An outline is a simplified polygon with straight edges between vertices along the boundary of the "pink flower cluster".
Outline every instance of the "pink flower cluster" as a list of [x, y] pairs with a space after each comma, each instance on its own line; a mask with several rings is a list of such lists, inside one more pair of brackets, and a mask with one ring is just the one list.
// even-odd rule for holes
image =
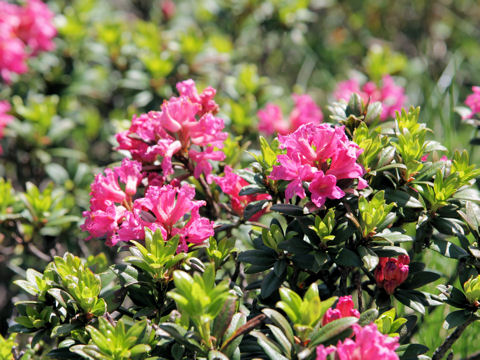
[[[238, 175], [234, 173], [231, 167], [227, 165], [225, 168], [223, 177], [218, 176], [214, 177], [214, 181], [218, 184], [224, 193], [230, 195], [232, 209], [238, 216], [243, 217], [243, 213], [246, 206], [251, 202], [266, 199], [271, 199], [271, 196], [267, 194], [260, 194], [244, 195], [240, 196], [239, 193], [243, 187], [244, 187], [250, 184]], [[255, 221], [259, 219], [263, 215], [264, 211], [261, 211], [251, 217], [250, 220]]]
[[[287, 201], [296, 195], [302, 198], [306, 197], [304, 182], [308, 183], [308, 189], [311, 194], [311, 200], [318, 207], [322, 207], [327, 198], [332, 199], [340, 199], [345, 195], [345, 191], [350, 191], [354, 179], [358, 179], [358, 188], [362, 189], [368, 185], [362, 177], [365, 171], [356, 161], [362, 150], [358, 145], [348, 139], [343, 127], [333, 127], [327, 124], [310, 124], [303, 125], [291, 134], [284, 136], [279, 136], [280, 147], [286, 150], [286, 154], [278, 155], [277, 159], [280, 165], [274, 167], [269, 177], [274, 180], [285, 180], [289, 182], [285, 192], [285, 197]], [[338, 180], [342, 180], [341, 185]]]
[[347, 338], [343, 342], [339, 341], [336, 346], [332, 346], [326, 347], [323, 345], [318, 346], [316, 350], [317, 354], [316, 360], [326, 360], [329, 354], [334, 354], [336, 360], [376, 360], [380, 359], [385, 360], [398, 360], [399, 358], [395, 351], [399, 347], [398, 337], [390, 337], [379, 332], [375, 324], [371, 324], [364, 327], [355, 324], [351, 327], [353, 328], [355, 340]]
[[[152, 176], [146, 177], [139, 162], [123, 159], [121, 166], [105, 170], [105, 175], [98, 174], [91, 187], [90, 210], [82, 213], [86, 219], [81, 229], [90, 233], [90, 237], [107, 237], [107, 245], [112, 246], [121, 241], [127, 242], [131, 240], [145, 240], [145, 226], [153, 231], [160, 229], [165, 240], [167, 240], [178, 234], [180, 238], [180, 250], [187, 251], [189, 243], [200, 244], [214, 234], [213, 223], [207, 219], [199, 215], [199, 208], [205, 205], [205, 201], [194, 201], [195, 189], [191, 186], [186, 184], [179, 187], [175, 187], [171, 185], [163, 185], [158, 177]], [[146, 189], [143, 197], [136, 198], [138, 188], [146, 182]]]
[[[9, 115], [8, 112], [9, 112], [11, 108], [10, 104], [6, 101], [0, 101], [0, 140], [3, 136], [3, 131], [6, 125], [13, 120], [13, 116]], [[2, 154], [2, 149], [0, 146], [0, 154]]]
[[407, 279], [409, 271], [409, 266], [410, 260], [408, 255], [401, 255], [397, 258], [390, 258], [384, 257], [380, 258], [379, 263], [374, 273], [377, 284], [377, 286], [384, 288], [388, 294], [393, 294], [394, 290], [402, 283]]
[[0, 1], [0, 72], [2, 77], [5, 82], [10, 82], [10, 78], [11, 73], [16, 73], [21, 74], [27, 71], [26, 61], [28, 57], [34, 56], [41, 51], [51, 51], [54, 47], [53, 38], [56, 34], [56, 29], [53, 24], [52, 21], [54, 15], [41, 0], [28, 0], [25, 6], [21, 7], [4, 1]]
[[355, 317], [359, 318], [360, 314], [358, 310], [354, 308], [354, 304], [351, 295], [345, 296], [339, 298], [335, 308], [329, 308], [325, 314], [322, 320], [322, 326], [323, 326], [335, 320], [346, 317]]
[[462, 118], [467, 119], [474, 117], [473, 116], [476, 114], [480, 112], [480, 87], [478, 86], [473, 86], [472, 89], [473, 93], [466, 97], [465, 104], [470, 108], [471, 112], [467, 115]]
[[218, 111], [218, 106], [213, 99], [216, 93], [215, 89], [208, 87], [202, 93], [198, 94], [193, 80], [187, 80], [176, 85], [180, 96], [172, 98], [162, 104], [161, 111], [152, 111], [147, 114], [133, 117], [129, 130], [117, 134], [116, 138], [119, 144], [119, 149], [128, 150], [134, 159], [145, 164], [154, 164], [160, 157], [164, 178], [175, 173], [172, 164], [173, 158], [197, 178], [203, 173], [209, 183], [212, 179], [212, 166], [208, 160], [222, 161], [225, 157], [225, 153], [216, 149], [221, 149], [228, 134], [222, 131], [224, 127], [223, 120], [213, 115]]
[[348, 102], [352, 94], [356, 93], [360, 95], [364, 102], [374, 102], [378, 101], [382, 103], [382, 107], [383, 109], [380, 118], [383, 120], [395, 117], [395, 112], [400, 111], [403, 106], [406, 99], [404, 92], [404, 88], [395, 84], [393, 80], [388, 74], [382, 77], [382, 85], [379, 89], [374, 82], [366, 82], [361, 89], [357, 80], [352, 79], [339, 83], [334, 93], [334, 97], [338, 100], [344, 100]]
[[280, 107], [272, 103], [268, 103], [265, 108], [258, 111], [257, 115], [260, 119], [258, 127], [260, 132], [266, 135], [270, 135], [276, 133], [283, 135], [288, 134], [294, 131], [304, 124], [311, 123], [318, 124], [322, 122], [323, 118], [323, 114], [321, 110], [314, 102], [312, 98], [308, 95], [302, 95], [292, 94], [295, 104], [294, 108], [291, 113], [288, 120], [284, 119]]

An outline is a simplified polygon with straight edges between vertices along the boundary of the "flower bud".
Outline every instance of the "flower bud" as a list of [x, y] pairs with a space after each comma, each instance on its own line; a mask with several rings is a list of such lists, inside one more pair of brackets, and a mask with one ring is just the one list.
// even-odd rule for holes
[[465, 294], [469, 302], [472, 303], [478, 302], [480, 298], [480, 275], [476, 276], [478, 277], [473, 278], [473, 277], [464, 283], [464, 286]]
[[408, 265], [410, 261], [408, 255], [401, 255], [397, 258], [381, 258], [377, 267], [374, 273], [378, 287], [383, 287], [388, 294], [393, 294], [396, 288], [407, 279], [408, 275], [409, 269]]

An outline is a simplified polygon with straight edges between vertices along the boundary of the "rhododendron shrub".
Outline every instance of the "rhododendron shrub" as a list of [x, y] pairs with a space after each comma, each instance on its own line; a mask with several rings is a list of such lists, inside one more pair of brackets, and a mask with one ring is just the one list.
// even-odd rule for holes
[[[278, 108], [268, 104], [261, 114], [277, 136], [269, 141], [260, 136], [258, 144], [238, 138], [228, 138], [219, 104], [215, 100], [216, 90], [209, 87], [200, 92], [191, 79], [177, 84], [178, 95], [165, 100], [157, 110], [134, 116], [128, 129], [117, 133], [117, 154], [125, 155], [122, 161], [97, 173], [90, 187], [89, 207], [79, 228], [88, 234], [89, 246], [110, 246], [114, 264], [92, 255], [86, 261], [69, 253], [54, 257], [43, 272], [31, 269], [15, 283], [35, 298], [17, 303], [18, 316], [10, 331], [36, 334], [34, 338], [49, 348], [51, 356], [94, 358], [128, 358], [229, 359], [251, 358], [288, 359], [410, 359], [430, 351], [435, 359], [441, 359], [464, 330], [478, 319], [478, 243], [480, 235], [476, 187], [472, 187], [480, 171], [470, 164], [468, 152], [449, 154], [441, 144], [427, 138], [427, 129], [420, 121], [419, 109], [397, 111], [393, 124], [381, 122], [386, 105], [371, 84], [365, 88], [372, 94], [363, 102], [358, 94], [332, 106], [332, 117], [326, 120], [309, 96], [297, 96], [288, 126], [278, 127], [283, 119]], [[56, 213], [54, 200], [30, 184], [28, 192], [20, 196], [25, 206], [22, 215], [36, 221], [40, 230], [52, 234], [51, 223], [66, 221], [48, 217]], [[454, 329], [435, 350], [417, 343], [416, 332], [423, 318], [444, 303], [455, 308], [445, 318], [444, 327]], [[457, 261], [462, 270], [455, 275], [454, 285], [446, 275], [431, 269], [428, 260], [432, 253]], [[6, 215], [19, 205], [9, 182], [0, 182]], [[50, 339], [65, 338], [61, 346]], [[393, 86], [384, 78], [384, 87]]]
[[10, 82], [11, 77], [11, 73], [23, 74], [28, 70], [26, 60], [30, 57], [36, 56], [40, 51], [50, 51], [54, 49], [54, 44], [52, 40], [55, 36], [57, 32], [53, 22], [53, 14], [49, 9], [46, 4], [39, 0], [28, 0], [24, 6], [15, 5], [4, 1], [0, 1], [0, 39], [0, 72], [2, 77], [5, 82]]

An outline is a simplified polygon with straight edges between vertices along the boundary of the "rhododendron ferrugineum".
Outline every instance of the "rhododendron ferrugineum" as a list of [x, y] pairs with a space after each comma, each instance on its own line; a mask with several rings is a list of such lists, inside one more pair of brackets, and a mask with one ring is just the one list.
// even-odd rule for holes
[[[232, 210], [239, 216], [243, 217], [243, 213], [246, 206], [251, 202], [266, 199], [271, 199], [271, 196], [267, 194], [260, 194], [244, 195], [240, 196], [239, 193], [243, 187], [249, 185], [249, 183], [238, 175], [234, 173], [231, 167], [227, 165], [224, 170], [225, 175], [222, 177], [218, 176], [214, 177], [214, 181], [219, 185], [223, 192], [230, 196]], [[251, 217], [250, 220], [254, 221], [258, 220], [265, 211], [264, 209]]]
[[374, 273], [377, 284], [377, 286], [384, 288], [388, 294], [393, 294], [396, 288], [407, 279], [409, 271], [409, 267], [410, 259], [408, 255], [400, 255], [396, 258], [381, 257], [377, 266]]
[[353, 79], [347, 80], [339, 83], [334, 93], [334, 97], [338, 100], [343, 100], [348, 101], [353, 93], [358, 93], [364, 102], [375, 102], [377, 101], [382, 103], [382, 112], [380, 118], [382, 120], [395, 117], [395, 112], [400, 111], [404, 104], [406, 99], [404, 88], [395, 84], [394, 80], [388, 75], [382, 77], [382, 85], [379, 89], [374, 82], [366, 82], [361, 89], [357, 80]]
[[182, 165], [186, 171], [198, 178], [203, 174], [209, 184], [212, 180], [212, 167], [209, 160], [220, 161], [225, 158], [225, 154], [220, 151], [228, 134], [222, 131], [224, 127], [223, 120], [213, 115], [218, 111], [218, 106], [213, 99], [216, 93], [215, 89], [208, 87], [199, 95], [192, 79], [176, 84], [180, 96], [172, 98], [162, 104], [161, 111], [152, 111], [147, 114], [133, 117], [129, 130], [117, 134], [116, 138], [119, 144], [119, 149], [128, 150], [134, 159], [145, 164], [153, 164], [161, 158], [161, 166], [164, 178], [174, 173], [172, 162], [173, 159]]
[[329, 308], [323, 317], [322, 322], [322, 326], [323, 326], [335, 320], [345, 317], [355, 317], [359, 318], [360, 314], [358, 310], [354, 308], [354, 304], [351, 295], [345, 296], [339, 298], [335, 307], [336, 308]]
[[317, 354], [316, 360], [326, 360], [329, 354], [335, 354], [334, 359], [339, 360], [398, 360], [399, 358], [394, 349], [399, 347], [398, 337], [392, 337], [383, 334], [378, 331], [376, 325], [372, 324], [362, 327], [356, 324], [352, 325], [354, 333], [354, 339], [347, 338], [343, 342], [339, 341], [336, 346], [332, 346], [326, 347], [323, 345], [318, 346], [316, 350]]
[[284, 120], [280, 107], [272, 103], [268, 103], [265, 108], [258, 111], [257, 115], [260, 119], [258, 127], [260, 132], [266, 135], [270, 135], [276, 133], [283, 135], [290, 133], [294, 131], [304, 124], [311, 123], [318, 124], [322, 122], [323, 118], [323, 114], [321, 110], [309, 95], [302, 95], [292, 94], [295, 104], [294, 108], [291, 113], [288, 120]]
[[97, 175], [91, 189], [90, 210], [82, 213], [86, 219], [81, 228], [91, 234], [89, 238], [105, 236], [107, 245], [112, 246], [120, 241], [141, 240], [145, 238], [145, 226], [154, 231], [159, 228], [165, 240], [167, 240], [179, 234], [180, 240], [179, 250], [188, 251], [188, 243], [200, 244], [214, 234], [213, 227], [213, 222], [199, 215], [199, 208], [205, 205], [205, 201], [194, 201], [195, 190], [192, 186], [185, 184], [179, 187], [175, 187], [171, 185], [160, 185], [158, 178], [151, 177], [153, 185], [147, 185], [144, 197], [134, 199], [138, 187], [145, 177], [142, 173], [142, 166], [140, 162], [124, 159], [121, 166], [105, 170], [105, 175]]
[[277, 159], [280, 165], [275, 165], [269, 177], [274, 180], [285, 180], [289, 182], [285, 192], [285, 197], [287, 201], [295, 195], [305, 199], [306, 195], [303, 183], [308, 183], [308, 189], [311, 194], [311, 200], [318, 207], [322, 207], [327, 198], [334, 199], [342, 198], [346, 191], [351, 191], [351, 185], [353, 181], [346, 183], [340, 187], [338, 181], [346, 179], [358, 180], [358, 189], [364, 188], [368, 184], [362, 177], [365, 171], [356, 161], [363, 150], [356, 144], [348, 139], [343, 127], [333, 127], [328, 124], [305, 124], [291, 134], [284, 136], [279, 135], [280, 148], [286, 149], [286, 154], [278, 155]]
[[21, 7], [4, 1], [0, 1], [0, 74], [5, 82], [10, 82], [11, 78], [11, 73], [23, 74], [27, 71], [26, 61], [28, 57], [34, 56], [41, 51], [48, 51], [53, 50], [54, 44], [52, 40], [57, 32], [52, 21], [54, 15], [42, 1], [38, 0], [28, 0], [25, 6]]
[[473, 93], [467, 96], [465, 103], [470, 109], [470, 113], [464, 116], [463, 115], [463, 119], [467, 119], [471, 118], [476, 114], [480, 112], [480, 87], [478, 86], [473, 86], [472, 89]]

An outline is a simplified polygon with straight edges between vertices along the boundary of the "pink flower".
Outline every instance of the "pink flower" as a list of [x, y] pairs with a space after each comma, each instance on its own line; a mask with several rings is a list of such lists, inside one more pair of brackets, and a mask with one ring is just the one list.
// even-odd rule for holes
[[218, 110], [218, 106], [213, 99], [216, 92], [211, 86], [199, 94], [192, 79], [176, 84], [180, 95], [164, 102], [161, 107], [161, 111], [152, 111], [148, 113], [133, 117], [130, 129], [115, 135], [120, 149], [129, 151], [133, 159], [139, 161], [143, 164], [152, 164], [160, 160], [164, 178], [174, 174], [174, 161], [197, 178], [203, 173], [208, 182], [210, 182], [212, 167], [209, 161], [220, 161], [224, 159], [224, 154], [216, 149], [223, 149], [224, 141], [229, 135], [223, 131], [225, 121], [213, 115]]
[[354, 79], [350, 79], [345, 81], [344, 81], [337, 84], [337, 88], [334, 92], [334, 97], [338, 100], [343, 100], [348, 102], [350, 98], [350, 96], [354, 93], [361, 94], [359, 83]]
[[[5, 82], [10, 83], [11, 79], [11, 73], [15, 73], [20, 74], [25, 73], [28, 69], [26, 64], [26, 60], [28, 57], [24, 44], [13, 32], [12, 28], [7, 24], [0, 20], [0, 74]], [[0, 14], [4, 9], [5, 5], [0, 2]]]
[[334, 97], [339, 100], [349, 101], [350, 97], [353, 93], [358, 93], [364, 102], [373, 102], [378, 101], [382, 103], [383, 110], [379, 119], [383, 120], [394, 117], [396, 111], [400, 111], [403, 106], [406, 99], [404, 92], [404, 88], [395, 84], [392, 78], [388, 75], [384, 75], [382, 79], [382, 85], [379, 89], [376, 84], [372, 82], [368, 82], [364, 84], [361, 90], [358, 82], [354, 79], [352, 79], [338, 83], [337, 88], [334, 92]]
[[[13, 120], [13, 116], [9, 115], [8, 112], [9, 112], [11, 108], [10, 104], [6, 101], [0, 101], [0, 140], [3, 136], [3, 131], [4, 129], [7, 125], [9, 123]], [[0, 146], [0, 154], [2, 154], [2, 149]]]
[[314, 102], [312, 98], [308, 95], [302, 95], [292, 94], [295, 104], [295, 105], [289, 117], [289, 121], [283, 119], [283, 116], [280, 108], [276, 105], [269, 103], [265, 106], [265, 108], [258, 111], [257, 115], [260, 119], [258, 127], [260, 132], [269, 135], [276, 133], [284, 135], [288, 134], [298, 129], [301, 125], [310, 123], [319, 124], [323, 121], [323, 114], [321, 110]]
[[402, 283], [407, 279], [409, 270], [409, 266], [408, 265], [410, 261], [408, 255], [401, 255], [397, 258], [390, 258], [384, 257], [380, 258], [379, 263], [374, 273], [378, 287], [383, 287], [388, 294], [393, 294], [394, 290]]
[[141, 173], [142, 167], [141, 163], [136, 161], [132, 161], [128, 159], [124, 159], [121, 166], [114, 169], [115, 173], [125, 185], [125, 193], [131, 196], [137, 193], [137, 187], [143, 178]]
[[471, 118], [476, 114], [480, 112], [480, 87], [478, 86], [473, 86], [472, 89], [473, 93], [467, 96], [465, 103], [471, 110], [470, 114], [467, 115], [462, 118], [466, 119]]
[[[160, 187], [152, 186], [148, 188], [144, 198], [135, 200], [135, 207], [153, 214], [154, 218], [150, 221], [166, 230], [166, 235], [164, 236], [166, 240], [178, 234], [180, 235], [181, 249], [187, 251], [187, 243], [191, 243], [200, 244], [214, 234], [213, 226], [213, 222], [199, 215], [199, 208], [205, 205], [205, 201], [194, 201], [195, 189], [189, 185], [184, 185], [179, 188], [168, 185]], [[187, 225], [181, 225], [184, 219], [191, 212]]]
[[4, 81], [8, 83], [11, 81], [11, 73], [16, 73], [21, 74], [27, 71], [26, 61], [28, 57], [34, 56], [40, 51], [45, 51], [52, 50], [54, 46], [52, 39], [56, 34], [56, 30], [52, 23], [53, 14], [44, 3], [39, 0], [29, 0], [24, 8], [0, 0], [0, 73]]
[[[240, 196], [239, 193], [243, 187], [244, 187], [250, 184], [238, 175], [234, 173], [231, 167], [227, 165], [224, 170], [225, 174], [223, 177], [218, 176], [214, 177], [214, 181], [218, 184], [224, 193], [230, 196], [232, 209], [238, 216], [243, 217], [244, 209], [250, 202], [267, 199], [271, 199], [271, 196], [267, 194], [260, 194], [244, 195]], [[263, 210], [250, 217], [250, 220], [254, 221], [258, 220], [265, 211]]]
[[364, 327], [354, 324], [352, 327], [354, 331], [355, 341], [347, 337], [343, 342], [339, 341], [336, 347], [332, 346], [326, 348], [321, 344], [317, 349], [317, 360], [326, 360], [328, 354], [335, 352], [335, 359], [342, 360], [375, 360], [379, 359], [386, 360], [398, 360], [399, 358], [395, 351], [399, 346], [398, 337], [390, 337], [379, 332], [375, 324], [371, 324]]
[[337, 303], [335, 309], [331, 308], [327, 310], [322, 320], [322, 327], [328, 323], [341, 318], [346, 317], [355, 317], [359, 318], [360, 314], [358, 310], [354, 309], [354, 304], [351, 296], [344, 296], [339, 298]]
[[258, 111], [257, 115], [260, 120], [259, 123], [258, 128], [261, 133], [268, 135], [274, 134], [276, 132], [283, 134], [288, 131], [288, 124], [283, 120], [283, 116], [280, 107], [274, 104], [268, 103], [265, 108]]
[[42, 1], [38, 0], [29, 0], [26, 6], [21, 9], [20, 17], [21, 21], [17, 29], [16, 30], [17, 36], [25, 42], [31, 50], [31, 55], [34, 56], [40, 51], [49, 51], [53, 50], [55, 46], [52, 39], [56, 36], [57, 32], [52, 22], [54, 15]]
[[[285, 197], [288, 202], [295, 194], [301, 198], [306, 198], [304, 182], [311, 194], [311, 199], [317, 207], [322, 207], [327, 198], [332, 199], [339, 199], [345, 195], [345, 190], [349, 191], [354, 179], [358, 180], [358, 188], [364, 188], [366, 184], [361, 177], [364, 173], [363, 168], [356, 161], [362, 150], [346, 137], [343, 127], [332, 127], [327, 124], [316, 124], [311, 123], [300, 126], [295, 132], [285, 136], [279, 136], [280, 147], [286, 149], [286, 154], [277, 155], [277, 159], [280, 165], [275, 165], [269, 177], [274, 180], [282, 180], [289, 181], [285, 193]], [[351, 179], [351, 182], [346, 182], [340, 187], [337, 180]]]

